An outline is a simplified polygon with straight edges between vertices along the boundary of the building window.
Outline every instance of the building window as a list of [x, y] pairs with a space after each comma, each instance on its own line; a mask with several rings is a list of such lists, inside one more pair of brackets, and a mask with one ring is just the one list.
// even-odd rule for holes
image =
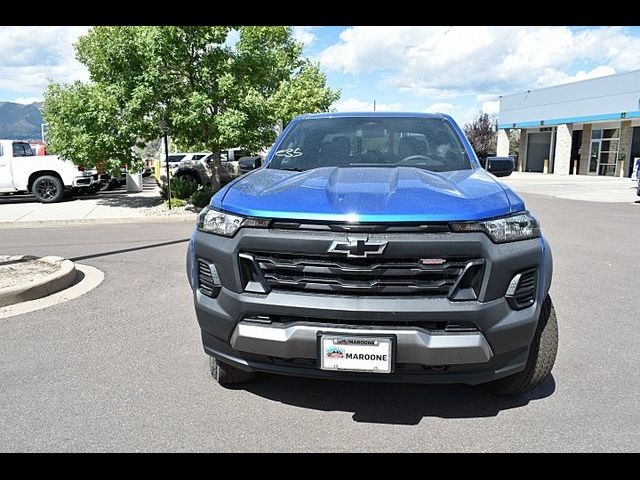
[[589, 162], [589, 174], [596, 175], [615, 176], [618, 157], [620, 128], [613, 128], [611, 129], [593, 129], [591, 135], [591, 144]]

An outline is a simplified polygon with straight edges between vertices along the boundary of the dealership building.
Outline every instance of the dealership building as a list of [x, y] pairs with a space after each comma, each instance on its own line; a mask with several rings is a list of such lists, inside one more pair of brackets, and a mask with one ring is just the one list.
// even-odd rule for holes
[[513, 128], [519, 130], [520, 137], [517, 167], [518, 171], [549, 173], [562, 175], [569, 174], [615, 176], [631, 176], [635, 157], [640, 159], [640, 70], [631, 72], [513, 94], [500, 97], [497, 151], [497, 156], [507, 156], [509, 152], [509, 136]]

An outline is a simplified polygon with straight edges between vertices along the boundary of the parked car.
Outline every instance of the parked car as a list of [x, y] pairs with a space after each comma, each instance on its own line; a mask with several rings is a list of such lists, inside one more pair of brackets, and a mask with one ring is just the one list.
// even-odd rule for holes
[[[119, 176], [115, 177], [110, 174], [106, 173], [99, 174], [99, 179], [102, 184], [101, 190], [108, 191], [126, 185], [126, 178], [127, 170], [126, 168], [122, 168]], [[152, 175], [152, 170], [150, 166], [144, 164], [142, 171], [142, 177], [146, 178]]]
[[[209, 153], [205, 157], [198, 153], [197, 156], [187, 157], [172, 171], [169, 172], [175, 177], [192, 181], [200, 185], [211, 183], [213, 174], [212, 167], [213, 154]], [[221, 152], [221, 170], [220, 175], [222, 184], [228, 183], [242, 173], [239, 167], [239, 159], [247, 152], [240, 148], [233, 148]]]
[[221, 156], [221, 183], [225, 184], [236, 178], [244, 173], [241, 169], [240, 164], [240, 160], [250, 153], [245, 149], [237, 147], [238, 148], [232, 148], [224, 151]]
[[33, 193], [37, 200], [43, 203], [51, 203], [61, 201], [66, 193], [77, 195], [97, 192], [101, 185], [97, 170], [86, 170], [82, 167], [76, 166], [72, 161], [62, 159], [54, 155], [35, 155], [28, 142], [9, 140], [0, 140], [0, 193]]
[[[173, 154], [169, 154], [169, 167], [172, 168], [176, 168], [185, 157], [190, 154], [188, 154], [184, 153], [177, 153]], [[203, 156], [207, 154], [191, 154], [192, 155], [201, 155]], [[163, 160], [163, 167], [165, 162]]]
[[510, 175], [514, 165], [500, 158], [483, 169], [463, 132], [450, 116], [438, 114], [387, 114], [379, 112], [304, 115], [293, 120], [279, 136], [263, 165], [219, 190], [199, 216], [187, 253], [187, 270], [203, 344], [213, 377], [222, 385], [249, 381], [258, 372], [348, 380], [402, 382], [486, 384], [496, 393], [514, 394], [534, 388], [550, 374], [557, 352], [557, 320], [549, 292], [552, 276], [552, 254], [538, 223], [521, 198], [496, 177]]

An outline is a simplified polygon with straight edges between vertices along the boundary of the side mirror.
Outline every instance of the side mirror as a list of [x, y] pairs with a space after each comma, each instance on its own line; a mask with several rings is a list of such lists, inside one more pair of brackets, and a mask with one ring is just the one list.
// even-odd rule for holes
[[513, 157], [487, 157], [486, 162], [487, 168], [485, 169], [497, 177], [502, 177], [509, 176], [513, 172], [515, 167], [515, 163]]
[[240, 158], [238, 162], [239, 170], [242, 172], [247, 172], [261, 167], [262, 163], [262, 158], [258, 156], [252, 156], [250, 157], [244, 157]]

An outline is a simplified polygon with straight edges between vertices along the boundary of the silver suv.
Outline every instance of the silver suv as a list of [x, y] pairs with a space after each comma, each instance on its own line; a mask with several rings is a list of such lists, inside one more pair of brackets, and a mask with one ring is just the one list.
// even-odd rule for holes
[[[190, 180], [200, 185], [210, 184], [213, 174], [212, 167], [213, 153], [195, 153], [193, 154], [184, 154], [185, 156], [179, 164], [171, 172], [172, 177], [180, 178], [186, 180]], [[221, 183], [227, 183], [240, 175], [238, 160], [245, 154], [244, 150], [237, 148], [225, 150], [221, 153]]]

